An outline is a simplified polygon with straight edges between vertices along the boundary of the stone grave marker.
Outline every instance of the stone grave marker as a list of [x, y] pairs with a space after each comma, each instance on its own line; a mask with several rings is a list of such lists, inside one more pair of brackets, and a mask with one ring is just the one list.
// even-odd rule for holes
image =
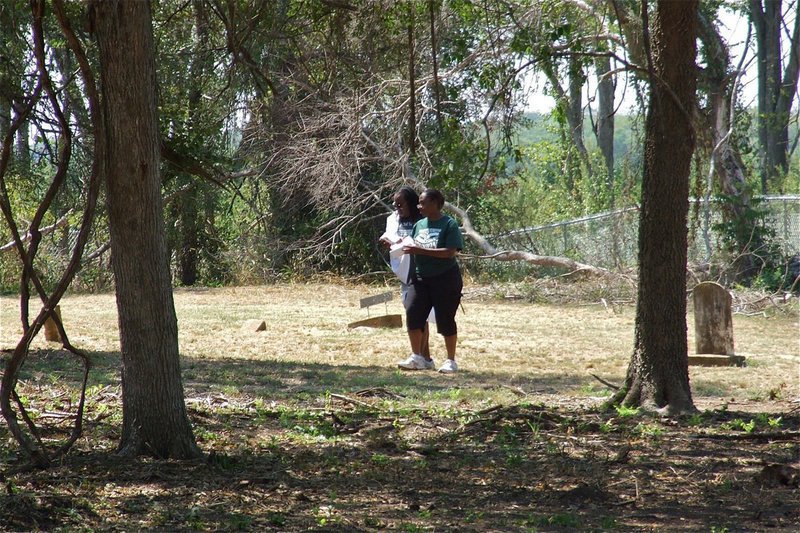
[[696, 356], [689, 356], [689, 364], [708, 366], [744, 366], [744, 357], [735, 355], [734, 348], [732, 317], [732, 298], [728, 291], [719, 284], [712, 282], [702, 282], [693, 289], [693, 298], [695, 322], [695, 332]]
[[[352, 322], [348, 324], [348, 328], [365, 327], [377, 328], [379, 327], [398, 328], [402, 327], [402, 316], [398, 314], [388, 314], [388, 308], [386, 308], [387, 314], [385, 315]], [[360, 308], [367, 308], [367, 313], [369, 317], [369, 308], [374, 305], [391, 301], [393, 295], [392, 291], [360, 299]]]

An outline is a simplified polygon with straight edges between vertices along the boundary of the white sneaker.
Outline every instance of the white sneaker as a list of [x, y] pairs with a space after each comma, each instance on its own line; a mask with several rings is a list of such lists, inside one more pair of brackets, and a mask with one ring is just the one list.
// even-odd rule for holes
[[433, 364], [431, 360], [430, 364], [425, 358], [420, 355], [416, 354], [411, 354], [408, 358], [402, 361], [397, 364], [398, 368], [406, 370], [423, 370], [428, 369], [433, 367], [431, 366], [427, 366]]
[[456, 364], [455, 360], [451, 359], [446, 359], [444, 363], [440, 367], [438, 371], [441, 373], [453, 373], [457, 372], [458, 368], [457, 364]]
[[435, 363], [433, 359], [432, 358], [429, 360], [425, 359], [425, 369], [428, 370], [434, 370], [435, 368]]

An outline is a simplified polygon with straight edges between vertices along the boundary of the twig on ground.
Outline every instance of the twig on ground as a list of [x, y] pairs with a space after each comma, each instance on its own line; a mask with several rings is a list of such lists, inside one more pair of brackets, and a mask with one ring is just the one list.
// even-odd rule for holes
[[404, 395], [397, 393], [391, 391], [383, 387], [373, 387], [365, 389], [356, 392], [355, 395], [360, 397], [379, 396], [387, 396], [396, 399], [401, 399], [405, 397]]
[[370, 408], [374, 407], [369, 404], [343, 395], [331, 393], [330, 397], [349, 403], [360, 406]]
[[481, 416], [498, 410], [503, 408], [503, 405], [499, 404], [498, 405], [492, 406], [476, 412], [474, 414], [478, 416]]
[[524, 390], [518, 387], [513, 387], [508, 385], [502, 384], [500, 384], [501, 387], [509, 390], [518, 396], [528, 397], [527, 396], [529, 395]]
[[594, 374], [590, 373], [590, 375], [603, 384], [612, 389], [616, 391], [620, 389], [620, 386], [615, 385], [605, 380]]

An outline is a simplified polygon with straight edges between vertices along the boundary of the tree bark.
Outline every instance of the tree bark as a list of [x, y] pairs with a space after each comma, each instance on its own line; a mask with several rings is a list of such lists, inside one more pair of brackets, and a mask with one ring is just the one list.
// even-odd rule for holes
[[597, 76], [598, 108], [597, 115], [596, 135], [598, 146], [602, 153], [605, 164], [606, 186], [608, 194], [608, 208], [613, 210], [615, 206], [614, 189], [614, 147], [615, 113], [614, 78], [610, 75], [611, 69], [609, 57], [600, 57], [595, 60], [595, 67]]
[[635, 345], [624, 387], [612, 401], [622, 401], [623, 405], [659, 408], [668, 413], [680, 413], [694, 410], [688, 374], [685, 280], [687, 256], [687, 223], [690, 165], [695, 143], [691, 114], [695, 104], [696, 70], [697, 0], [679, 2], [659, 0], [654, 19], [649, 110], [647, 114], [639, 237], [639, 279], [635, 328]]
[[194, 458], [200, 456], [185, 408], [179, 361], [177, 322], [172, 294], [162, 209], [155, 67], [150, 3], [133, 0], [97, 0], [90, 4], [90, 14], [100, 52], [101, 91], [105, 121], [107, 190], [113, 269], [115, 276], [122, 360], [123, 426], [119, 452], [128, 455], [147, 454], [163, 458]]
[[783, 17], [780, 0], [750, 0], [750, 16], [756, 30], [758, 69], [758, 133], [761, 150], [760, 170], [762, 194], [768, 194], [771, 184], [778, 177], [788, 172], [788, 161], [789, 139], [788, 128], [793, 104], [797, 97], [798, 75], [800, 68], [800, 17], [795, 16], [795, 23], [789, 43], [790, 48], [785, 70], [781, 73], [781, 32]]
[[[583, 139], [583, 88], [586, 78], [579, 60], [573, 57], [569, 64], [568, 89], [563, 88], [560, 81], [560, 77], [555, 64], [543, 65], [543, 70], [556, 95], [557, 105], [562, 106], [569, 130], [570, 140], [575, 148], [581, 162], [585, 167], [590, 178], [594, 174], [589, 154]], [[577, 194], [576, 179], [578, 173], [569, 168], [567, 178], [567, 185], [573, 195]]]
[[[754, 227], [758, 223], [752, 216], [751, 191], [746, 182], [747, 170], [736, 146], [731, 139], [735, 114], [736, 83], [740, 74], [732, 66], [728, 47], [712, 20], [700, 13], [698, 20], [698, 37], [703, 44], [706, 67], [700, 71], [698, 85], [707, 96], [707, 106], [704, 117], [707, 121], [703, 129], [709, 137], [706, 144], [710, 144], [709, 172], [706, 195], [708, 203], [713, 189], [713, 177], [718, 181], [718, 191], [728, 198], [721, 204], [724, 221], [735, 228], [736, 263], [737, 279], [748, 278], [757, 266], [752, 253], [762, 247], [763, 243]], [[711, 248], [707, 236], [707, 253], [710, 260]], [[706, 202], [707, 218], [711, 206]], [[706, 225], [711, 225], [706, 217]]]

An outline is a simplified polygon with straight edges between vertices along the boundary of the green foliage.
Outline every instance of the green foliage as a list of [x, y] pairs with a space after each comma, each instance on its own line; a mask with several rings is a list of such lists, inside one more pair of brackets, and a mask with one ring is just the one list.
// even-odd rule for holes
[[760, 431], [775, 431], [781, 428], [783, 421], [783, 417], [772, 417], [764, 413], [760, 413], [748, 421], [739, 418], [735, 418], [728, 422], [721, 424], [721, 428], [727, 430], [739, 431], [750, 434]]
[[[495, 180], [485, 192], [491, 193], [480, 198], [486, 214], [482, 219], [473, 214], [484, 234], [499, 234], [517, 228], [546, 224], [608, 209], [613, 205], [629, 205], [637, 202], [639, 175], [630, 167], [631, 159], [621, 156], [621, 164], [610, 189], [601, 179], [586, 176], [573, 179], [564, 167], [567, 152], [571, 149], [559, 136], [558, 130], [551, 118], [532, 114], [519, 131], [515, 153], [507, 166], [509, 175], [504, 181]], [[602, 166], [601, 157], [595, 146], [592, 156], [593, 163], [598, 169]], [[630, 136], [633, 131], [627, 128], [620, 128], [621, 136]]]
[[282, 410], [279, 419], [281, 426], [289, 430], [298, 441], [305, 442], [316, 442], [325, 441], [334, 437], [336, 433], [331, 422], [324, 419], [324, 414], [320, 413], [305, 411]]
[[782, 417], [773, 418], [768, 416], [767, 421], [767, 425], [772, 429], [780, 429], [782, 424]]
[[704, 419], [703, 415], [699, 413], [695, 413], [690, 416], [687, 422], [690, 426], [699, 426], [703, 424], [704, 423]]
[[267, 518], [270, 524], [274, 526], [280, 527], [285, 525], [287, 520], [286, 513], [271, 511], [267, 513]]
[[390, 459], [387, 455], [383, 454], [376, 453], [371, 456], [370, 461], [377, 466], [384, 466], [389, 465]]
[[776, 233], [766, 222], [768, 212], [762, 207], [763, 203], [759, 198], [752, 198], [749, 204], [744, 204], [741, 197], [721, 195], [719, 197], [727, 214], [722, 222], [714, 225], [713, 229], [721, 235], [723, 246], [734, 258], [733, 262], [737, 281], [743, 285], [772, 292], [790, 287], [800, 272], [800, 266], [797, 259], [785, 257], [775, 239]]
[[751, 242], [759, 243], [774, 237], [774, 231], [764, 228], [763, 221], [766, 212], [760, 208], [760, 203], [758, 199], [752, 199], [748, 205], [744, 205], [742, 197], [720, 194], [718, 198], [729, 212], [736, 211], [743, 211], [743, 217], [729, 216], [728, 220], [716, 225], [714, 229], [723, 235], [723, 243], [733, 250], [741, 251], [741, 246]]
[[663, 428], [655, 424], [648, 424], [640, 423], [634, 428], [634, 432], [638, 434], [643, 437], [656, 438], [660, 437], [664, 432]]
[[[565, 80], [569, 74], [581, 79], [591, 68], [591, 60], [553, 51], [591, 52], [600, 28], [597, 20], [565, 2], [527, 2], [498, 6], [466, 0], [447, 2], [389, 2], [377, 9], [371, 2], [356, 2], [345, 8], [329, 2], [232, 3], [229, 10], [217, 10], [202, 2], [157, 2], [152, 11], [158, 70], [160, 127], [166, 156], [163, 167], [166, 229], [175, 285], [256, 283], [326, 271], [348, 276], [387, 270], [374, 240], [381, 231], [382, 207], [374, 204], [375, 195], [385, 197], [400, 179], [416, 178], [468, 209], [477, 230], [490, 237], [515, 228], [544, 224], [637, 202], [641, 168], [637, 117], [615, 116], [615, 168], [612, 183], [607, 184], [588, 114], [583, 133], [594, 176], [572, 146], [563, 106], [546, 116], [519, 114], [520, 64]], [[335, 172], [352, 173], [352, 195], [360, 201], [327, 206], [301, 187], [288, 191], [272, 178], [283, 153], [270, 149], [289, 138], [316, 160], [313, 143], [336, 142], [354, 124], [383, 144], [340, 154]], [[75, 67], [52, 12], [45, 16], [48, 60], [61, 98], [70, 101], [69, 117], [77, 140], [64, 191], [56, 199], [46, 221], [52, 221], [82, 201], [93, 152], [82, 89], [66, 71]], [[33, 157], [28, 165], [12, 157], [6, 178], [18, 220], [29, 220], [51, 179], [61, 139], [46, 128], [34, 128], [29, 135]], [[14, 0], [3, 11], [8, 37], [2, 45], [4, 98], [19, 100], [31, 91], [31, 52], [26, 32], [18, 29], [29, 14], [26, 3]], [[387, 110], [403, 110], [408, 93], [408, 28], [416, 41], [415, 72], [422, 83], [417, 86], [418, 153], [411, 155], [407, 139], [397, 140], [409, 118], [391, 118]], [[50, 288], [67, 263], [69, 240], [79, 219], [77, 212], [68, 229], [43, 244], [36, 267]], [[758, 250], [759, 271], [748, 283], [771, 290], [787, 286], [786, 261], [767, 248]], [[748, 168], [757, 168], [753, 114], [739, 109], [732, 138]], [[73, 287], [80, 290], [107, 290], [112, 284], [107, 255], [84, 266]], [[543, 273], [530, 265], [494, 263], [469, 266], [486, 279], [522, 278]], [[19, 269], [11, 253], [0, 255], [0, 291], [18, 291]], [[319, 114], [337, 125], [305, 137], [297, 135], [297, 126]], [[440, 78], [434, 93], [429, 10], [435, 11], [438, 73], [456, 72]], [[740, 219], [720, 229], [740, 251], [749, 221]], [[101, 208], [88, 253], [109, 241]], [[786, 193], [800, 190], [797, 164], [775, 186]], [[78, 2], [65, 6], [74, 27], [81, 27], [86, 8]], [[81, 35], [93, 66], [96, 59], [93, 41]], [[701, 6], [709, 18], [717, 12], [720, 1]], [[331, 240], [320, 246], [321, 236], [341, 220], [349, 220], [326, 234]], [[302, 185], [307, 175], [296, 171], [290, 177]], [[349, 113], [359, 116], [352, 124], [340, 124]], [[248, 177], [231, 178], [232, 172], [252, 170]], [[0, 234], [4, 243], [10, 240], [3, 224]]]
[[641, 410], [637, 407], [629, 407], [621, 405], [616, 405], [614, 407], [618, 415], [623, 418], [627, 417], [631, 417], [638, 416]]

